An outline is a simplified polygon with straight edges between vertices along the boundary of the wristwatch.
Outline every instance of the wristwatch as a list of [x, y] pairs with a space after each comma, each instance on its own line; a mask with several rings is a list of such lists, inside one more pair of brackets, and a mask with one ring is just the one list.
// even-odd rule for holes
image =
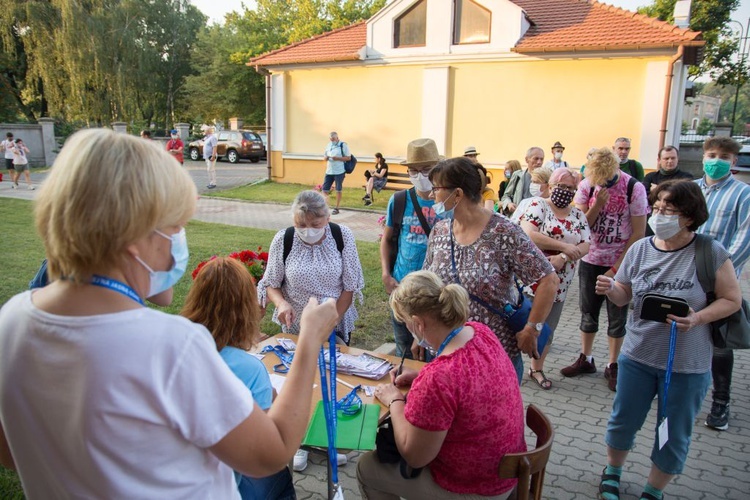
[[538, 332], [541, 332], [543, 328], [544, 324], [543, 322], [541, 323], [527, 322], [527, 326], [531, 326], [533, 328]]
[[568, 256], [564, 253], [560, 253], [559, 256], [560, 257], [564, 260], [562, 261], [566, 261], [568, 260]]

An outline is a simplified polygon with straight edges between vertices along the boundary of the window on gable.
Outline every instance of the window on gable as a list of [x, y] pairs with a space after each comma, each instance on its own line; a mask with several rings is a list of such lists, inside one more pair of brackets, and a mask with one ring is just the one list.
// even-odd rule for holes
[[420, 0], [411, 7], [394, 21], [394, 47], [424, 46], [426, 41], [426, 14], [427, 0]]
[[486, 43], [490, 42], [491, 11], [483, 7], [471, 0], [455, 0], [454, 34], [453, 39], [453, 44], [463, 44]]

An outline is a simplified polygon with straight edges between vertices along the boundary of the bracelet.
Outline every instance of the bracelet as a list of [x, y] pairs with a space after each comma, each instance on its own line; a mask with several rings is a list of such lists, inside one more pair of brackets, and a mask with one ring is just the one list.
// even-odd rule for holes
[[403, 398], [393, 398], [388, 405], [389, 410], [391, 406], [394, 402], [400, 401], [403, 402], [407, 401]]
[[615, 266], [613, 266], [609, 269], [614, 273], [612, 274], [616, 274], [618, 270]]

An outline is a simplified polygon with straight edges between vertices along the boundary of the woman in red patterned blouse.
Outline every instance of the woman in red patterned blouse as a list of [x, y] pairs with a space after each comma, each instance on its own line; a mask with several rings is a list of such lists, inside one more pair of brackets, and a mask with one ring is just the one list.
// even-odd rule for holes
[[[402, 373], [391, 372], [392, 384], [383, 384], [376, 389], [375, 396], [389, 406], [396, 445], [404, 461], [413, 468], [425, 467], [416, 478], [404, 479], [399, 464], [381, 463], [373, 451], [360, 458], [357, 473], [362, 497], [368, 499], [429, 498], [481, 498], [506, 499], [515, 485], [515, 480], [500, 480], [497, 472], [500, 461], [505, 454], [525, 451], [523, 405], [514, 367], [494, 333], [484, 324], [467, 322], [469, 298], [465, 289], [456, 284], [446, 285], [431, 271], [417, 271], [406, 276], [389, 299], [395, 318], [405, 323], [417, 342], [435, 354], [435, 358], [418, 373], [405, 367]], [[407, 400], [398, 388], [411, 385]]]

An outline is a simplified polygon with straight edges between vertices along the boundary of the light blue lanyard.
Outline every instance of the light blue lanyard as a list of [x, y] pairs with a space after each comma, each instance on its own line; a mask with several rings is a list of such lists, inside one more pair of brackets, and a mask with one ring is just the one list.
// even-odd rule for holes
[[463, 329], [464, 325], [462, 325], [451, 331], [441, 344], [436, 352], [435, 357], [439, 356], [444, 349], [453, 338]]
[[319, 366], [321, 382], [322, 401], [328, 438], [328, 458], [331, 470], [331, 479], [334, 491], [338, 488], [338, 473], [337, 452], [335, 444], [337, 423], [336, 408], [336, 365], [337, 361], [336, 354], [336, 336], [334, 330], [330, 335], [329, 339], [330, 371], [330, 395], [326, 376], [325, 347], [321, 346], [319, 357]]
[[677, 324], [673, 321], [671, 325], [668, 357], [664, 385], [664, 398], [661, 419], [660, 417], [660, 422], [666, 418], [668, 396], [669, 386], [671, 381], [671, 377], [674, 358], [676, 345], [677, 329]]
[[93, 285], [109, 289], [117, 292], [137, 302], [142, 305], [145, 305], [143, 300], [131, 287], [126, 284], [116, 280], [99, 275], [93, 275], [90, 282]]

